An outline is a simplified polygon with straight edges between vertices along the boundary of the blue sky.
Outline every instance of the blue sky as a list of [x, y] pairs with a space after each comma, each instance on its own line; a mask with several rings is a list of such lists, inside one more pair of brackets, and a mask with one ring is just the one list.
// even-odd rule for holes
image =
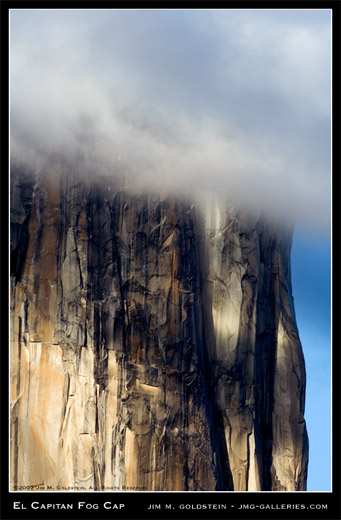
[[292, 278], [296, 315], [300, 337], [304, 350], [307, 374], [306, 409], [306, 418], [310, 447], [309, 452], [308, 491], [327, 491], [331, 489], [331, 329], [330, 321], [331, 315], [331, 243], [327, 236], [317, 238], [301, 231], [297, 231], [294, 236], [292, 252]]
[[[182, 191], [196, 186], [200, 189], [217, 189], [230, 193], [241, 206], [263, 208], [281, 219], [294, 215], [297, 223], [292, 256], [293, 285], [298, 325], [305, 355], [308, 375], [307, 398], [307, 419], [310, 441], [309, 487], [313, 491], [330, 489], [329, 455], [330, 335], [330, 140], [331, 14], [329, 9], [155, 10], [11, 10], [11, 150], [14, 155], [38, 164], [41, 150], [63, 151], [64, 156], [78, 150], [86, 152], [88, 167], [105, 172], [122, 171], [137, 186], [170, 188]], [[92, 141], [83, 139], [86, 127]]]

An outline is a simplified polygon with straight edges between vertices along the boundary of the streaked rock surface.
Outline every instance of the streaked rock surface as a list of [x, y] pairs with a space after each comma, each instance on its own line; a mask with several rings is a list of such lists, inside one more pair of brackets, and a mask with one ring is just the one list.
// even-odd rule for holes
[[306, 490], [308, 443], [304, 418], [305, 372], [303, 355], [295, 321], [290, 276], [291, 229], [273, 224], [259, 215], [248, 216], [226, 203], [221, 196], [206, 192], [192, 200], [158, 194], [137, 194], [119, 188], [113, 179], [85, 180], [56, 159], [34, 174], [13, 171], [11, 185], [11, 486], [47, 486], [64, 488], [204, 491], [209, 490]]

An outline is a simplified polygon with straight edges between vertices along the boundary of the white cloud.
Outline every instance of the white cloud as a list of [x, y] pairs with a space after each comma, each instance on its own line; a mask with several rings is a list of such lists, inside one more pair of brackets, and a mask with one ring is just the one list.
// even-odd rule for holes
[[89, 167], [111, 172], [124, 170], [134, 182], [148, 187], [165, 186], [176, 189], [213, 187], [232, 193], [246, 204], [260, 204], [273, 211], [295, 212], [302, 222], [309, 222], [312, 227], [328, 228], [329, 212], [329, 183], [330, 23], [326, 11], [270, 11], [225, 10], [147, 11], [26, 10], [11, 12], [11, 74], [12, 146], [14, 155], [26, 156], [34, 141], [47, 152], [57, 149], [66, 154], [82, 151], [89, 162]]

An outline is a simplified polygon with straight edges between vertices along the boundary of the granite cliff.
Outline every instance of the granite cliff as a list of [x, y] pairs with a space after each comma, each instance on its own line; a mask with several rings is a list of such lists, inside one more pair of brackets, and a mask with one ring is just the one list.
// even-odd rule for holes
[[308, 442], [304, 418], [305, 366], [294, 313], [290, 269], [291, 229], [258, 215], [248, 215], [227, 203], [221, 195], [207, 192], [191, 199], [159, 193], [137, 193], [123, 188], [111, 177], [84, 177], [58, 159], [51, 160], [37, 172], [13, 168], [11, 187], [11, 486], [49, 486], [53, 489], [119, 490], [244, 491], [301, 491], [306, 489]]

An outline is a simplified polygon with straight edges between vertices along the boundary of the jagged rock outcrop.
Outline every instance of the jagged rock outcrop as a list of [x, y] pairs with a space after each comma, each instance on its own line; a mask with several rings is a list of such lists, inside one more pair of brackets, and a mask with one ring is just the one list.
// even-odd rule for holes
[[56, 159], [34, 174], [13, 170], [11, 184], [11, 486], [48, 486], [52, 489], [121, 490], [306, 490], [308, 442], [304, 418], [305, 376], [304, 361], [294, 315], [290, 276], [291, 230], [259, 216], [247, 216], [214, 193], [205, 193], [193, 200], [158, 194], [146, 194], [120, 189], [113, 178], [84, 178]]

